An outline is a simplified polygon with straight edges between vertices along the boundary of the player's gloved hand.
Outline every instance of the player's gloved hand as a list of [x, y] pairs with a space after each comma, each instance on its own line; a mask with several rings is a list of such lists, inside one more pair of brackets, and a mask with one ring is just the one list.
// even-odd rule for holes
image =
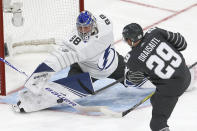
[[127, 87], [136, 87], [140, 84], [146, 79], [143, 73], [139, 71], [134, 71], [136, 72], [131, 71], [127, 71], [125, 74], [124, 86], [125, 85]]

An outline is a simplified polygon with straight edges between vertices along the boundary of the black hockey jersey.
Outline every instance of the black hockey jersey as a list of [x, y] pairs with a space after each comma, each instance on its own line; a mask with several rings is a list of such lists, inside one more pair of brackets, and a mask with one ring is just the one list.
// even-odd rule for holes
[[169, 84], [176, 85], [179, 83], [184, 86], [188, 86], [188, 83], [190, 83], [190, 75], [189, 70], [185, 63], [185, 60], [180, 51], [184, 50], [187, 46], [187, 44], [183, 36], [179, 33], [175, 33], [167, 31], [163, 29], [157, 28], [156, 27], [149, 30], [148, 30], [141, 41], [137, 46], [132, 48], [132, 51], [129, 52], [125, 58], [126, 66], [132, 71], [140, 71], [144, 73], [144, 75], [150, 77], [150, 80], [156, 85], [165, 85]]

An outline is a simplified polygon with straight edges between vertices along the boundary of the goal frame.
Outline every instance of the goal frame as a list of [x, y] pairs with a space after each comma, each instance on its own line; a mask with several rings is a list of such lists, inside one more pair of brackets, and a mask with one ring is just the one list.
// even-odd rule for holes
[[[0, 0], [0, 57], [4, 59], [5, 59], [4, 52], [4, 33], [3, 18], [3, 0]], [[4, 64], [1, 60], [0, 62], [0, 95], [1, 95], [5, 96], [6, 94], [6, 84], [5, 80], [6, 82], [5, 77], [5, 62]], [[84, 0], [79, 0], [79, 10], [80, 12], [84, 10]]]
[[[4, 53], [4, 35], [3, 30], [4, 32], [3, 27], [3, 0], [1, 0], [0, 5], [0, 57], [4, 59], [5, 58]], [[5, 82], [5, 65], [1, 60], [0, 62], [0, 85], [1, 89], [0, 87], [1, 90], [0, 95], [4, 95], [4, 96], [6, 95]]]

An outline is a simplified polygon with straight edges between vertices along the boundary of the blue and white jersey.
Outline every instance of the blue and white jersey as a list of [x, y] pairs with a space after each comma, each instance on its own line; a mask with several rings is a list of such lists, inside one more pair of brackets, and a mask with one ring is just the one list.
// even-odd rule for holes
[[84, 72], [89, 72], [90, 76], [98, 79], [101, 78], [107, 77], [113, 73], [116, 69], [118, 65], [118, 57], [114, 48], [114, 45], [113, 26], [110, 20], [105, 16], [101, 14], [97, 16], [95, 16], [97, 23], [98, 33], [94, 35], [91, 36], [90, 39], [86, 42], [83, 41], [78, 34], [77, 29], [76, 27], [73, 32], [67, 37], [64, 39], [63, 44], [59, 50], [50, 54], [53, 55], [53, 59], [57, 59], [58, 58], [54, 64], [48, 62], [50, 61], [46, 61], [47, 64], [51, 64], [54, 70], [57, 71], [64, 68], [69, 66], [74, 63], [78, 63], [81, 68]]
[[97, 79], [105, 77], [107, 77], [114, 72], [117, 67], [118, 63], [118, 58], [115, 50], [113, 45], [114, 41], [113, 30], [113, 26], [111, 22], [108, 18], [101, 14], [101, 15], [95, 17], [97, 21], [98, 34], [91, 36], [88, 42], [83, 42], [78, 35], [77, 29], [76, 31], [75, 29], [69, 38], [65, 42], [65, 44], [68, 48], [68, 50], [72, 50], [76, 52], [78, 59], [78, 63], [81, 68], [84, 72], [89, 72], [91, 77], [97, 78]]

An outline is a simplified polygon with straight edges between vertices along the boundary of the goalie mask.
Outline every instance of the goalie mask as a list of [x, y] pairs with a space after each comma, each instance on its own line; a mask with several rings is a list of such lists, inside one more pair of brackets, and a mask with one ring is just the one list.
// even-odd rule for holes
[[81, 12], [77, 18], [77, 20], [76, 24], [79, 36], [81, 37], [84, 42], [87, 42], [92, 34], [93, 34], [96, 28], [96, 20], [94, 16], [88, 11], [84, 11], [82, 12]]

